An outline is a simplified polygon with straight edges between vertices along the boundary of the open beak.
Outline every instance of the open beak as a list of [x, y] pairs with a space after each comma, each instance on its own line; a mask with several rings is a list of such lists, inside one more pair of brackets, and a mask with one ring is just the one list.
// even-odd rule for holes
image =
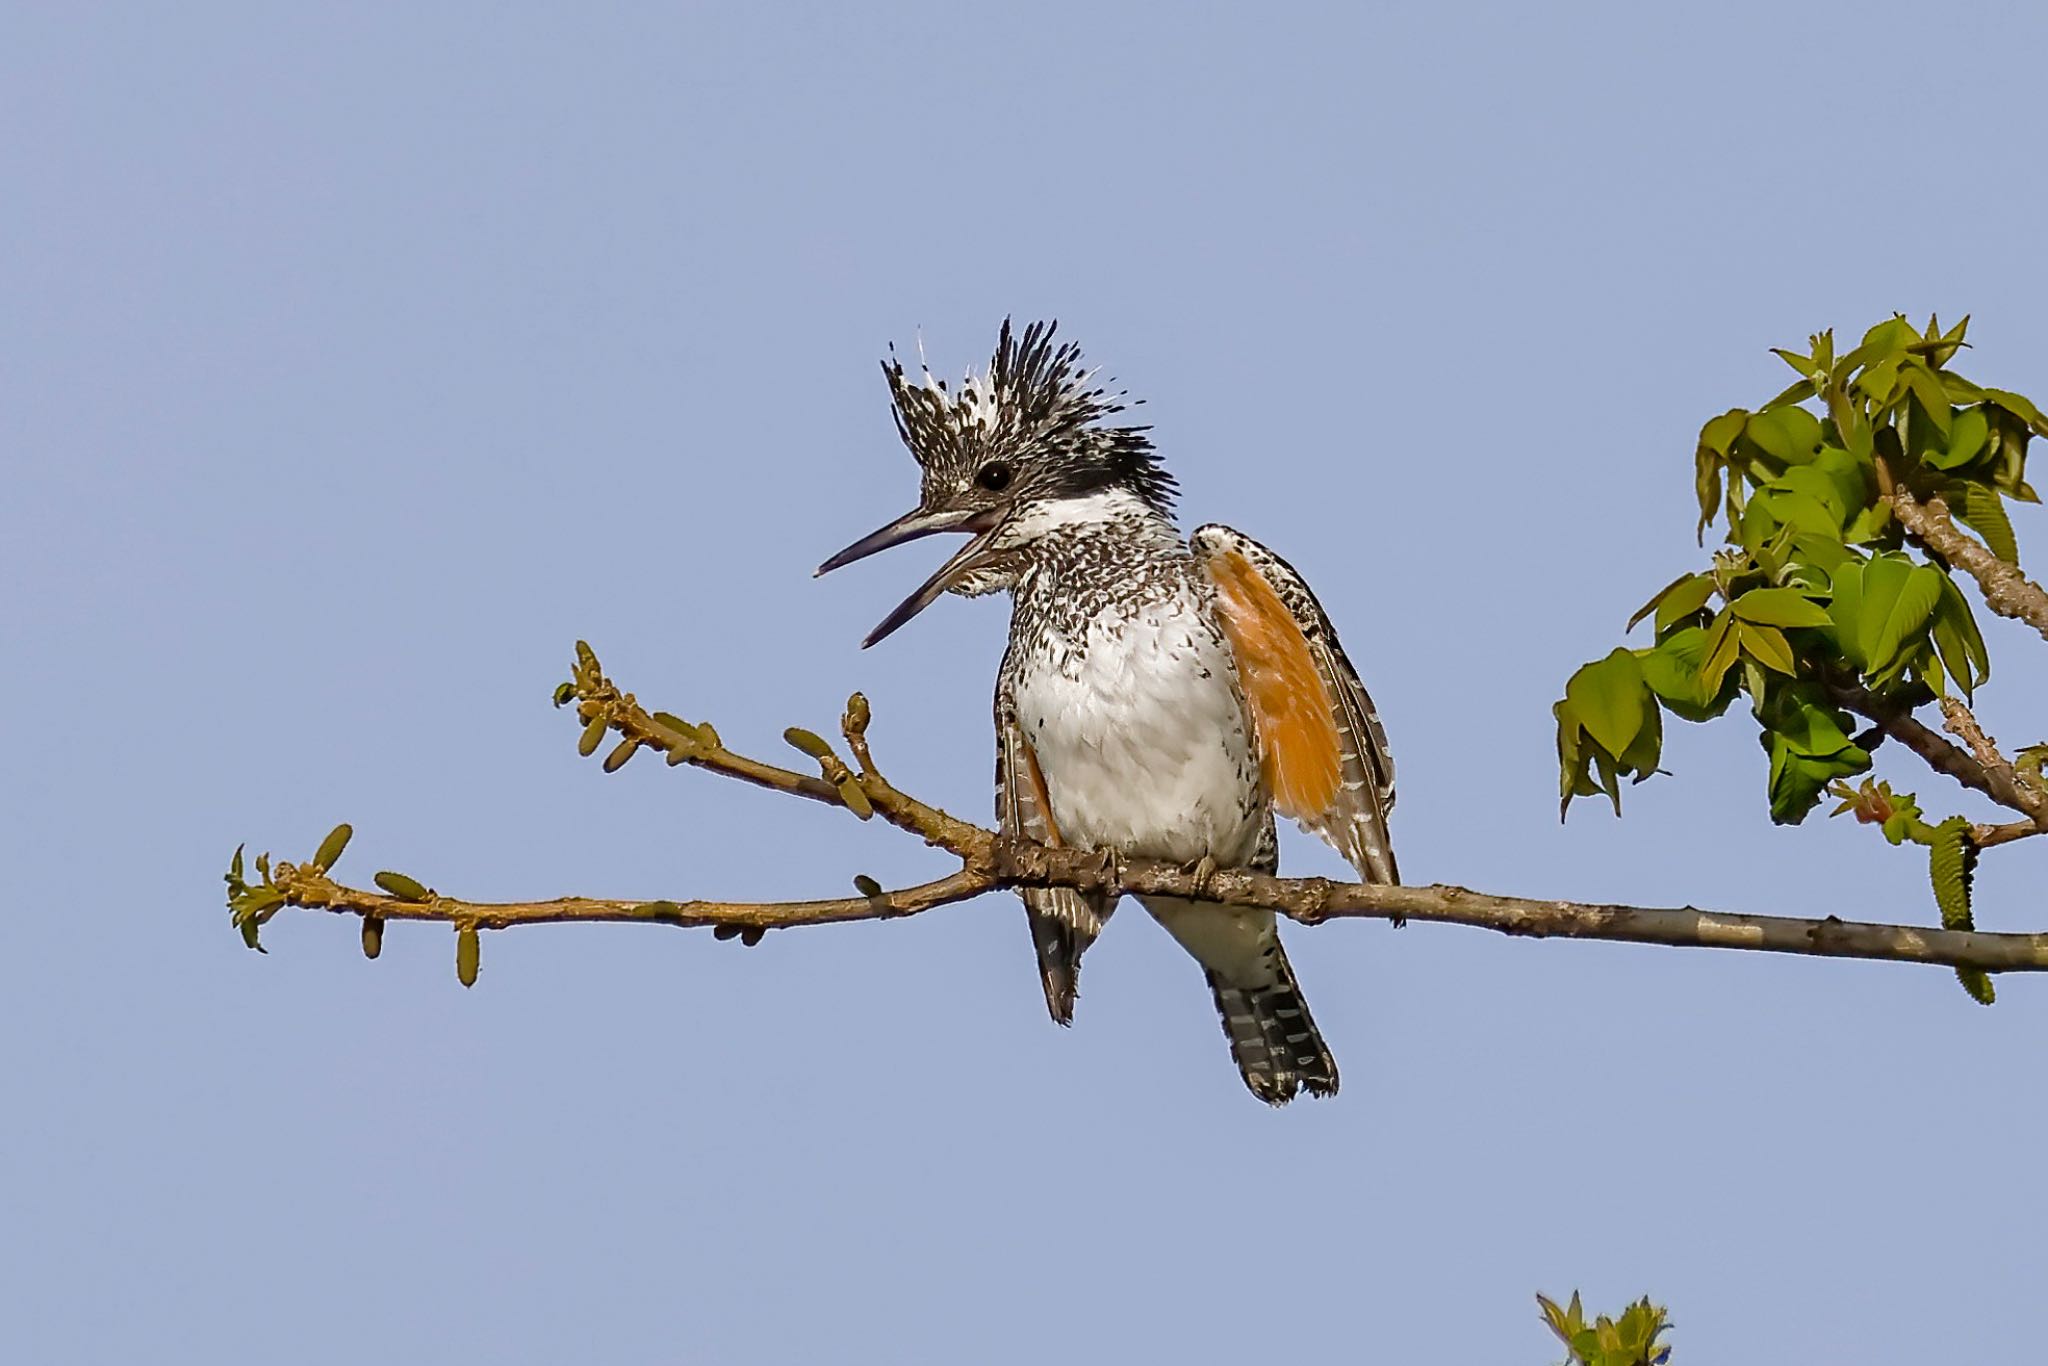
[[900, 604], [861, 642], [864, 649], [887, 637], [935, 601], [955, 583], [985, 563], [989, 557], [990, 545], [1001, 517], [992, 509], [928, 512], [920, 509], [898, 518], [833, 555], [816, 570], [818, 576], [897, 545], [934, 534], [957, 531], [976, 533], [971, 541], [947, 561], [913, 593]]

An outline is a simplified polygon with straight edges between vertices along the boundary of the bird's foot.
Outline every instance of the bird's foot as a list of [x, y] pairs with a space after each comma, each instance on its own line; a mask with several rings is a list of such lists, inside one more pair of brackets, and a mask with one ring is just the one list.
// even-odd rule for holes
[[1115, 847], [1105, 846], [1095, 851], [1095, 862], [1097, 866], [1097, 874], [1101, 880], [1103, 891], [1114, 895], [1120, 893], [1122, 885], [1122, 855]]
[[1197, 859], [1182, 866], [1182, 870], [1190, 875], [1193, 880], [1192, 895], [1198, 900], [1206, 896], [1210, 881], [1218, 870], [1219, 866], [1212, 856], [1206, 853]]

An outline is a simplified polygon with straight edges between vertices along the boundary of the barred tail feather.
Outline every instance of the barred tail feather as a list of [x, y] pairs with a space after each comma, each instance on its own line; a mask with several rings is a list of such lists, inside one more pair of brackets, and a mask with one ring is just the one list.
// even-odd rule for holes
[[1277, 957], [1278, 982], [1264, 988], [1242, 988], [1225, 983], [1213, 970], [1207, 974], [1226, 1036], [1247, 1087], [1260, 1099], [1274, 1106], [1284, 1105], [1303, 1090], [1316, 1097], [1334, 1096], [1340, 1086], [1337, 1067], [1313, 1020], [1283, 953]]
[[1069, 889], [1022, 889], [1049, 1015], [1058, 1025], [1071, 1026], [1078, 990], [1080, 959], [1099, 934], [1109, 913], [1101, 898]]

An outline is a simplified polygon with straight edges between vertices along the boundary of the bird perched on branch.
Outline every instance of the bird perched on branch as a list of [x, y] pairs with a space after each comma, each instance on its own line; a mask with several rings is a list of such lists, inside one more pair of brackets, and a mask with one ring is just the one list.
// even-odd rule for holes
[[[997, 812], [1002, 830], [1052, 845], [1171, 860], [1199, 868], [1277, 869], [1275, 814], [1290, 816], [1334, 846], [1369, 883], [1398, 881], [1386, 820], [1394, 800], [1393, 770], [1380, 720], [1318, 602], [1288, 563], [1232, 528], [1206, 524], [1184, 542], [1173, 521], [1174, 478], [1162, 468], [1146, 427], [1113, 423], [1125, 396], [1099, 385], [1072, 342], [1055, 344], [1053, 323], [1032, 324], [1017, 335], [1006, 320], [988, 370], [953, 384], [885, 359], [897, 431], [923, 471], [919, 506], [826, 560], [820, 574], [904, 542], [945, 531], [972, 537], [866, 638], [876, 644], [948, 591], [971, 596], [1007, 590], [1014, 600], [1010, 636], [995, 690]], [[1145, 897], [1143, 905], [1202, 966], [1245, 1085], [1269, 1104], [1338, 1090], [1338, 1069], [1306, 1006], [1270, 912], [1169, 897]], [[1048, 1007], [1059, 1024], [1071, 1023], [1081, 957], [1110, 917], [1110, 900], [1070, 889], [1022, 889]]]

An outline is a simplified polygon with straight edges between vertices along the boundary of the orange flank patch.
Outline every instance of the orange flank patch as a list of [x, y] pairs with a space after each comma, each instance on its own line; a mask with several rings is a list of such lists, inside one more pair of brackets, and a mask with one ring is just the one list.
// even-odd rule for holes
[[1294, 818], [1313, 819], [1326, 813], [1337, 799], [1341, 777], [1341, 751], [1333, 706], [1306, 640], [1294, 618], [1272, 587], [1241, 553], [1228, 550], [1207, 562], [1218, 592], [1224, 628], [1232, 646], [1247, 699], [1255, 715], [1263, 769], [1278, 811]]
[[1062, 841], [1053, 816], [1048, 789], [1034, 750], [1029, 743], [1020, 740], [1019, 746], [1025, 761], [1026, 778], [1031, 796], [1044, 825], [1043, 843], [1050, 847], [1061, 847]]

